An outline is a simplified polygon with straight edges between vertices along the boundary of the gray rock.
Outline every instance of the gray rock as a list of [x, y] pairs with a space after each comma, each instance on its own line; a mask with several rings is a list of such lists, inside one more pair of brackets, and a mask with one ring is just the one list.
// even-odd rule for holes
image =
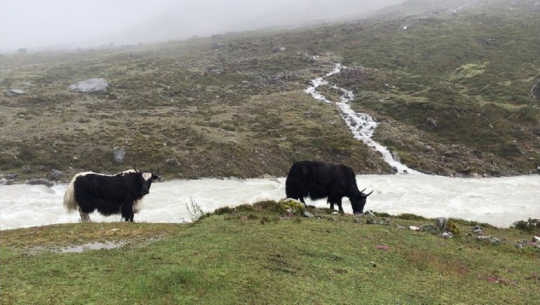
[[429, 117], [426, 119], [429, 127], [433, 129], [438, 128], [437, 124], [435, 119], [431, 117]]
[[126, 152], [126, 148], [124, 147], [114, 147], [113, 150], [113, 162], [118, 165], [119, 165], [123, 164], [125, 157]]
[[497, 238], [491, 238], [490, 241], [490, 243], [496, 245], [500, 245], [501, 241]]
[[479, 226], [474, 226], [473, 229], [473, 233], [476, 234], [480, 235], [484, 235], [484, 230]]
[[444, 238], [452, 238], [453, 236], [454, 235], [450, 232], [443, 232], [440, 236]]
[[51, 180], [44, 179], [40, 178], [42, 179], [34, 179], [26, 181], [25, 183], [31, 185], [44, 185], [50, 187], [54, 186], [54, 182], [50, 181]]
[[92, 78], [90, 79], [84, 80], [77, 83], [69, 86], [68, 89], [74, 91], [84, 93], [92, 93], [105, 92], [110, 84], [104, 79], [102, 78]]
[[370, 210], [367, 211], [363, 214], [367, 216], [373, 216], [371, 217], [377, 216]]
[[13, 173], [9, 173], [4, 176], [6, 180], [13, 180], [17, 179], [18, 175], [19, 174]]
[[540, 100], [540, 80], [532, 87], [531, 92], [532, 95], [536, 100]]
[[60, 180], [60, 179], [62, 176], [62, 172], [61, 172], [57, 170], [52, 170], [50, 174], [49, 175], [50, 179], [56, 181]]
[[286, 50], [286, 48], [282, 46], [277, 46], [273, 48], [273, 53], [277, 53], [282, 52]]
[[28, 165], [24, 165], [22, 168], [22, 172], [25, 174], [29, 174], [34, 172], [34, 170]]
[[436, 227], [441, 231], [444, 231], [446, 228], [446, 224], [447, 226], [448, 219], [444, 217], [440, 217], [436, 219], [435, 222]]
[[303, 211], [302, 215], [305, 217], [311, 218], [315, 217], [314, 214], [311, 213], [307, 211]]
[[26, 93], [22, 90], [18, 89], [9, 89], [11, 90], [4, 91], [4, 95], [8, 97], [13, 97], [21, 95], [23, 95]]

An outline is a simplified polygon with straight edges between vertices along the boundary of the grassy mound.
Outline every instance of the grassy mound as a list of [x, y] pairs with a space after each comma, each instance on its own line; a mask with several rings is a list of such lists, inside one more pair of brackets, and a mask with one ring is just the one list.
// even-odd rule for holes
[[[435, 221], [411, 215], [393, 217], [386, 215], [372, 216], [332, 215], [326, 210], [307, 207], [314, 217], [306, 218], [283, 210], [283, 203], [266, 201], [234, 208], [222, 208], [190, 224], [112, 223], [69, 224], [3, 231], [1, 242], [2, 267], [1, 272], [2, 304], [73, 304], [77, 303], [124, 304], [446, 304], [531, 304], [537, 301], [540, 294], [540, 275], [538, 271], [538, 250], [532, 245], [514, 247], [515, 242], [531, 239], [531, 235], [515, 229], [500, 229], [484, 226], [484, 236], [497, 237], [499, 244], [471, 234], [474, 223], [452, 220], [461, 232], [452, 238], [444, 238], [426, 231], [409, 231], [409, 226], [431, 226]], [[93, 242], [123, 243], [119, 247], [108, 250], [90, 250], [79, 253], [61, 253], [62, 247], [87, 244]]]

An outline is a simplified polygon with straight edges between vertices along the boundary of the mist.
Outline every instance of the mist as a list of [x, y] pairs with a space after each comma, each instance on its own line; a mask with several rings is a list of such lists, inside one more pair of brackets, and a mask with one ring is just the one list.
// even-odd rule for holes
[[357, 0], [279, 0], [268, 1], [232, 0], [227, 1], [211, 0], [158, 0], [152, 1], [132, 0], [0, 0], [0, 52], [11, 52], [23, 47], [31, 50], [55, 49], [129, 44], [148, 43], [185, 39], [194, 36], [205, 36], [233, 31], [241, 31], [280, 26], [297, 26], [307, 22], [333, 21], [343, 18], [357, 18], [387, 6], [403, 2], [403, 0], [385, 0], [379, 1]]

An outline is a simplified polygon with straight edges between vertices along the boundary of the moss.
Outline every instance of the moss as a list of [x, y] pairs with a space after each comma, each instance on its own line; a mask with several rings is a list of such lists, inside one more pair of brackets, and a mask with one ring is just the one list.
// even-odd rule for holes
[[281, 214], [290, 215], [301, 215], [302, 213], [305, 209], [304, 204], [299, 201], [292, 199], [285, 199], [280, 201], [279, 202], [279, 211]]
[[462, 79], [469, 79], [482, 74], [485, 72], [485, 68], [489, 65], [489, 62], [485, 62], [481, 64], [466, 64], [461, 66], [455, 70], [453, 75], [452, 78], [457, 80]]
[[451, 220], [448, 220], [446, 223], [446, 225], [445, 230], [453, 234], [453, 235], [457, 235], [460, 234], [460, 231], [456, 224]]

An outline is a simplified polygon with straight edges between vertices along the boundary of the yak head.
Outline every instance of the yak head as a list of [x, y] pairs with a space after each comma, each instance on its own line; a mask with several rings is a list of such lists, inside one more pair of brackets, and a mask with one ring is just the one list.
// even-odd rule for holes
[[159, 170], [159, 166], [155, 173], [148, 171], [139, 171], [134, 165], [133, 169], [126, 170], [122, 172], [117, 174], [117, 176], [132, 176], [128, 179], [136, 179], [140, 191], [138, 195], [142, 197], [150, 193], [150, 186], [152, 186], [152, 182], [157, 181], [161, 181], [161, 177], [158, 176]]
[[149, 192], [151, 185], [153, 181], [160, 181], [162, 177], [158, 176], [159, 170], [159, 166], [156, 172], [154, 173], [150, 171], [138, 171], [134, 166], [134, 168], [130, 174], [134, 174], [136, 175], [140, 185], [140, 194], [139, 194], [141, 197], [146, 195], [150, 193]]
[[363, 214], [363, 210], [366, 203], [367, 197], [373, 193], [373, 191], [367, 194], [363, 193], [365, 189], [354, 195], [350, 197], [350, 199], [354, 214]]

